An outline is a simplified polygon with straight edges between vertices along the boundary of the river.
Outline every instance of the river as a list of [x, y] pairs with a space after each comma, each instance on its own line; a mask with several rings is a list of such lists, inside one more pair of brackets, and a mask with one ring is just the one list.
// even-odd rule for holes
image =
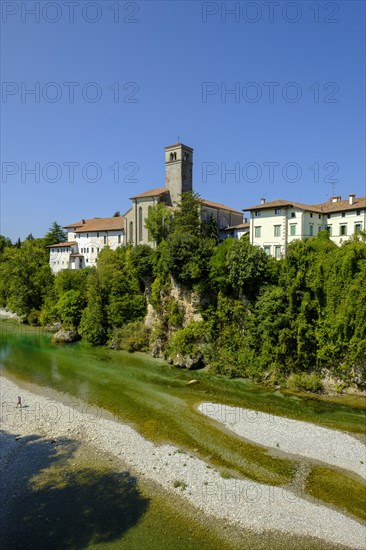
[[[184, 451], [192, 453], [221, 471], [223, 476], [245, 477], [263, 483], [284, 487], [291, 484], [306, 462], [281, 454], [268, 453], [266, 449], [237, 437], [200, 414], [196, 408], [203, 401], [211, 401], [237, 407], [243, 407], [350, 432], [364, 440], [366, 433], [364, 398], [338, 398], [335, 402], [308, 396], [289, 395], [243, 380], [214, 376], [205, 371], [193, 371], [181, 370], [143, 354], [133, 354], [101, 348], [94, 348], [82, 342], [71, 345], [54, 345], [50, 343], [50, 337], [40, 329], [21, 326], [14, 322], [2, 320], [0, 324], [1, 328], [0, 354], [2, 375], [22, 387], [45, 394], [68, 403], [73, 400], [88, 406], [88, 412], [108, 411], [115, 418], [134, 427], [141, 435], [157, 443], [169, 443]], [[216, 532], [212, 525], [207, 531], [207, 524], [187, 506], [185, 510], [176, 508], [173, 501], [142, 484], [142, 494], [149, 494], [152, 502], [132, 530], [119, 536], [108, 548], [184, 548], [188, 542], [193, 548], [236, 548], [238, 533], [233, 531], [230, 536], [231, 544], [218, 522]], [[318, 500], [330, 504], [360, 520], [365, 519], [353, 502], [358, 502], [361, 488], [359, 480], [352, 480], [354, 495], [350, 494], [350, 480], [345, 472], [324, 468], [327, 480], [324, 484], [318, 475], [316, 479]], [[250, 541], [250, 548], [264, 548], [268, 542], [256, 538]], [[283, 541], [271, 543], [274, 548], [290, 548], [292, 543]], [[191, 385], [186, 384], [193, 378], [198, 382]], [[136, 536], [126, 543], [132, 532]], [[312, 548], [310, 541], [308, 547], [302, 543], [302, 548]], [[315, 488], [308, 486], [309, 495]]]

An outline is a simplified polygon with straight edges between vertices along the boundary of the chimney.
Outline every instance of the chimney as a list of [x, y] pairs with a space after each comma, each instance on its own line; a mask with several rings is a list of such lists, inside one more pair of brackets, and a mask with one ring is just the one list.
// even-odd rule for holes
[[354, 194], [349, 194], [349, 204], [352, 205], [354, 204], [356, 195]]
[[264, 198], [259, 199], [261, 200], [261, 203], [262, 205], [266, 203], [266, 199]]
[[85, 224], [85, 219], [82, 219], [82, 224]]
[[330, 198], [330, 200], [332, 203], [336, 203], [341, 201], [341, 196], [334, 196]]

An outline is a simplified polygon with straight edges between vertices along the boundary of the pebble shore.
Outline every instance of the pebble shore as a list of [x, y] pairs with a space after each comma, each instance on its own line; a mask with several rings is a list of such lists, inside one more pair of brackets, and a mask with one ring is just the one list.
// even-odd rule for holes
[[[166, 490], [185, 498], [208, 515], [223, 519], [236, 526], [256, 532], [273, 531], [309, 537], [317, 537], [321, 540], [351, 548], [364, 549], [366, 541], [366, 529], [362, 524], [330, 508], [301, 498], [287, 489], [260, 484], [249, 480], [223, 479], [218, 472], [202, 460], [170, 445], [157, 445], [145, 439], [129, 426], [112, 419], [110, 414], [99, 410], [98, 415], [85, 412], [78, 407], [21, 389], [4, 377], [0, 377], [1, 401], [1, 427], [4, 432], [18, 436], [35, 434], [49, 438], [66, 437], [91, 444], [100, 451], [112, 454], [121, 459], [137, 474], [157, 483]], [[4, 467], [16, 444], [14, 436], [14, 443], [3, 449], [0, 458], [0, 468]], [[17, 395], [22, 396], [22, 408], [16, 408]], [[294, 436], [291, 429], [287, 435], [288, 441]], [[333, 434], [336, 439], [339, 432]]]
[[329, 429], [308, 423], [248, 409], [206, 402], [201, 404], [197, 409], [203, 414], [219, 422], [236, 434], [257, 444], [280, 450], [284, 452], [320, 461], [331, 465], [349, 470], [366, 479], [366, 447], [362, 442], [348, 434], [337, 430]]

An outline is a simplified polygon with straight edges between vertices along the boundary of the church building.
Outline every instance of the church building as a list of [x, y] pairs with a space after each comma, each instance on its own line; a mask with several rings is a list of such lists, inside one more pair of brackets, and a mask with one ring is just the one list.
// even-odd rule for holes
[[[193, 149], [179, 142], [165, 148], [165, 160], [166, 174], [164, 187], [155, 188], [131, 197], [132, 205], [123, 216], [111, 218], [104, 218], [84, 219], [64, 226], [68, 233], [67, 243], [59, 243], [49, 246], [50, 252], [50, 264], [52, 271], [56, 273], [64, 269], [76, 269], [95, 266], [101, 249], [107, 246], [113, 249], [130, 243], [134, 245], [141, 244], [155, 245], [149, 239], [148, 231], [145, 226], [145, 221], [151, 207], [159, 203], [163, 203], [174, 212], [174, 208], [180, 202], [182, 193], [193, 191]], [[216, 220], [221, 240], [229, 236], [234, 236], [238, 238], [249, 231], [249, 224], [243, 222], [243, 212], [231, 207], [204, 199], [199, 199], [201, 204], [200, 215], [203, 222], [209, 223], [212, 217]]]
[[[125, 226], [126, 241], [135, 244], [149, 243], [148, 234], [144, 221], [147, 217], [150, 208], [160, 202], [171, 208], [180, 202], [182, 193], [193, 191], [193, 149], [181, 143], [165, 147], [165, 163], [166, 171], [165, 186], [153, 189], [132, 197], [132, 207], [123, 215], [126, 221]], [[210, 222], [211, 215], [217, 222], [221, 238], [226, 238], [225, 229], [243, 223], [243, 212], [230, 207], [204, 199], [200, 199], [201, 205], [201, 218], [203, 222]]]

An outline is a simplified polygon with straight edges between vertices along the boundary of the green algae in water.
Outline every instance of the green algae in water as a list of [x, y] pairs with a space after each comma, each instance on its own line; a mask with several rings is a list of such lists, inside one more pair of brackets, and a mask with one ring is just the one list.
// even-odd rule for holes
[[[13, 324], [10, 336], [6, 330], [7, 323], [2, 322], [2, 361], [4, 373], [15, 378], [18, 383], [25, 381], [52, 388], [68, 395], [81, 399], [95, 407], [106, 409], [123, 421], [133, 425], [142, 435], [157, 442], [168, 442], [195, 454], [222, 470], [228, 471], [235, 477], [246, 476], [257, 481], [277, 485], [285, 485], [293, 479], [297, 465], [296, 461], [270, 455], [267, 449], [250, 443], [220, 429], [196, 410], [198, 404], [203, 401], [209, 401], [258, 410], [360, 434], [366, 434], [365, 411], [308, 397], [295, 400], [286, 395], [279, 396], [272, 391], [248, 381], [234, 380], [197, 371], [193, 374], [199, 383], [188, 387], [187, 383], [192, 377], [192, 373], [172, 367], [163, 362], [141, 354], [131, 354], [100, 348], [94, 348], [82, 342], [69, 346], [58, 346], [50, 344], [50, 336], [27, 331], [27, 327], [22, 328], [22, 333], [19, 337]], [[324, 502], [337, 502], [333, 493], [337, 492], [334, 486], [319, 496]]]
[[313, 468], [308, 477], [306, 487], [306, 492], [317, 499], [325, 501], [366, 522], [366, 483], [358, 476], [349, 472], [337, 470], [329, 467], [317, 466]]

